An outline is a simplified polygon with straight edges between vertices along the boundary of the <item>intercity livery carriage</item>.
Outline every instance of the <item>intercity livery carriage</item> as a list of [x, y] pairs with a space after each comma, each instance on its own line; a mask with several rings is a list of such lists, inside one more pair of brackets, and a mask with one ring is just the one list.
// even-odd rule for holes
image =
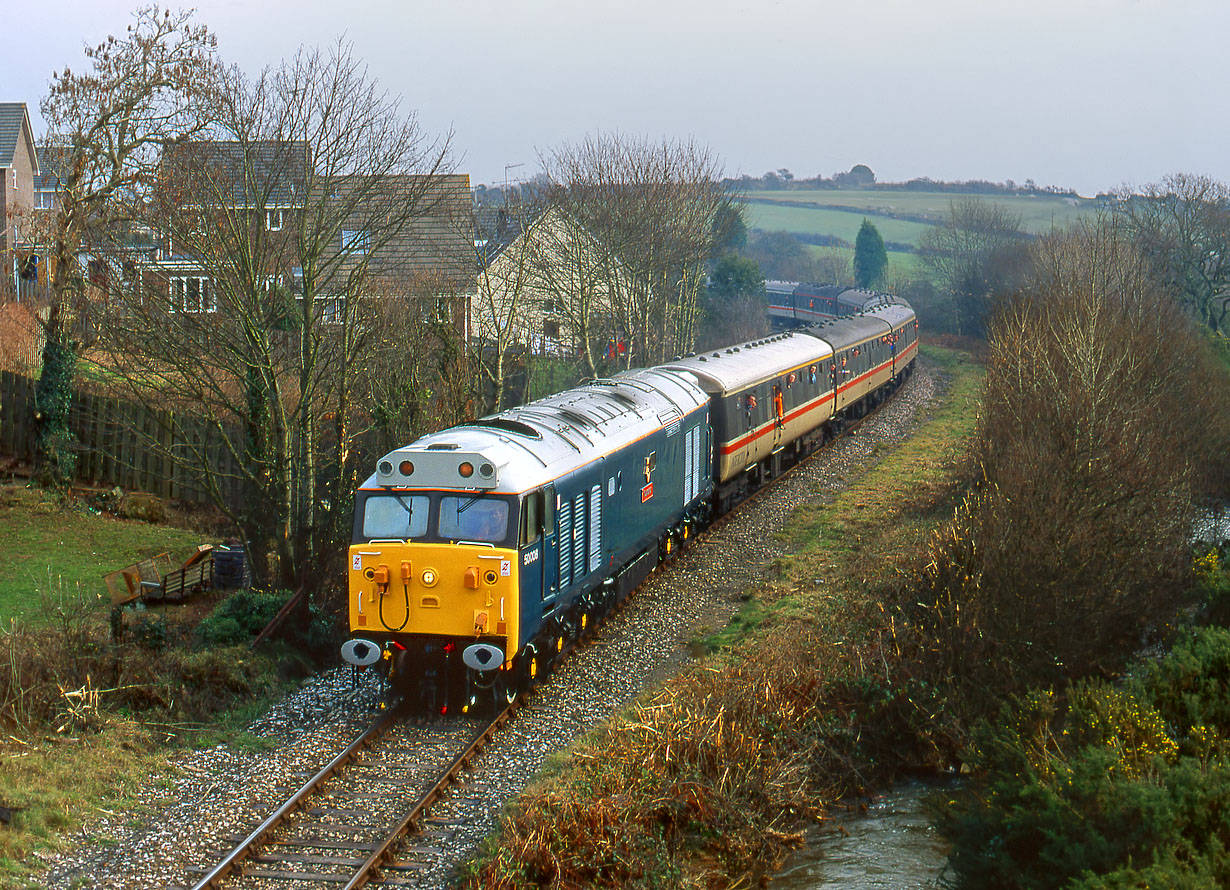
[[357, 494], [349, 577], [351, 638], [342, 655], [357, 666], [387, 659], [394, 685], [432, 711], [468, 710], [480, 699], [513, 698], [562, 652], [565, 641], [578, 635], [639, 584], [660, 561], [660, 548], [687, 534], [706, 508], [712, 486], [709, 401], [691, 374], [652, 368], [593, 382], [537, 402], [430, 435], [384, 456]]
[[719, 513], [839, 432], [846, 418], [860, 416], [885, 397], [906, 373], [917, 352], [917, 323], [912, 308], [889, 297], [864, 314], [815, 324], [675, 362], [666, 367], [692, 373], [711, 399], [714, 434], [717, 509]]

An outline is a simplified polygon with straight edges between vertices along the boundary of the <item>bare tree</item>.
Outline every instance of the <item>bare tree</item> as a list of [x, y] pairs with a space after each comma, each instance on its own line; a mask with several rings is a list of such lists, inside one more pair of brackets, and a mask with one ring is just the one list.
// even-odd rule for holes
[[1157, 277], [1188, 312], [1215, 332], [1225, 333], [1230, 312], [1230, 187], [1207, 176], [1178, 173], [1166, 177], [1159, 183], [1147, 185], [1138, 196], [1126, 189], [1120, 191], [1115, 209], [1125, 222]]
[[361, 469], [357, 444], [372, 431], [401, 432], [398, 423], [381, 423], [356, 402], [356, 392], [373, 392], [368, 375], [402, 367], [415, 390], [406, 332], [462, 305], [459, 282], [469, 270], [468, 243], [458, 242], [442, 219], [470, 200], [465, 176], [448, 176], [448, 138], [431, 138], [375, 84], [341, 41], [326, 51], [308, 49], [252, 81], [231, 70], [209, 136], [171, 146], [163, 159], [158, 190], [146, 207], [149, 226], [165, 234], [160, 261], [143, 270], [139, 289], [118, 305], [105, 326], [110, 364], [138, 399], [207, 411], [213, 430], [207, 441], [230, 452], [239, 468], [244, 496], [238, 504], [223, 497], [227, 485], [202, 445], [176, 451], [241, 528], [252, 552], [277, 556], [271, 580], [296, 587], [327, 572], [349, 530], [348, 499]]
[[919, 251], [924, 267], [929, 270], [940, 290], [946, 293], [953, 304], [958, 333], [983, 334], [986, 321], [996, 299], [1012, 292], [1023, 282], [1028, 262], [1028, 241], [1021, 227], [1022, 218], [999, 204], [974, 197], [951, 202], [944, 223], [926, 230], [920, 238]]
[[543, 160], [544, 168], [559, 185], [555, 197], [564, 214], [592, 238], [599, 251], [591, 262], [605, 279], [606, 318], [589, 326], [587, 350], [592, 351], [594, 333], [608, 330], [630, 339], [635, 349], [627, 353], [624, 362], [655, 363], [692, 350], [699, 312], [698, 299], [705, 278], [705, 265], [728, 239], [721, 226], [729, 224], [734, 197], [720, 182], [720, 167], [710, 151], [691, 142], [667, 141], [656, 143], [614, 135], [595, 135], [576, 145], [565, 145]]
[[206, 123], [215, 93], [215, 39], [205, 26], [193, 22], [191, 12], [174, 12], [152, 6], [139, 9], [123, 38], [112, 37], [85, 52], [90, 68], [81, 74], [67, 69], [55, 75], [48, 95], [41, 104], [59, 182], [55, 222], [51, 237], [51, 303], [44, 328], [43, 366], [37, 389], [38, 475], [47, 484], [59, 484], [71, 479], [75, 463], [67, 420], [78, 347], [73, 316], [83, 308], [86, 287], [79, 259], [85, 247], [101, 244], [125, 232], [129, 209], [143, 201], [156, 171], [162, 145], [199, 133]]
[[1212, 378], [1197, 373], [1207, 349], [1173, 302], [1164, 295], [1121, 226], [1102, 218], [1068, 233], [1047, 236], [1036, 244], [1034, 273], [1019, 293], [1003, 301], [991, 323], [986, 381], [976, 450], [978, 485], [963, 499], [952, 522], [937, 529], [906, 599], [947, 679], [965, 677], [964, 688], [1000, 691], [1111, 668], [1138, 643], [1143, 630], [1166, 627], [1182, 602], [1190, 564], [1188, 545], [1193, 493], [1210, 478], [1201, 465], [1225, 461], [1228, 433], [1224, 370], [1219, 393]]

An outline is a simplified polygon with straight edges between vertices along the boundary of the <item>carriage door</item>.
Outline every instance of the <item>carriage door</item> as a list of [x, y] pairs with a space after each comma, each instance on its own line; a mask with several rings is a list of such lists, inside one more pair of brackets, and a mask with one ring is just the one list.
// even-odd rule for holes
[[774, 426], [773, 437], [774, 451], [780, 446], [784, 435], [785, 417], [784, 392], [781, 380], [772, 387], [772, 404], [773, 422]]
[[829, 358], [828, 362], [829, 380], [829, 385], [832, 392], [832, 416], [836, 415], [842, 406], [839, 404], [840, 398], [840, 387], [842, 374], [842, 370], [840, 366], [842, 359], [835, 350]]

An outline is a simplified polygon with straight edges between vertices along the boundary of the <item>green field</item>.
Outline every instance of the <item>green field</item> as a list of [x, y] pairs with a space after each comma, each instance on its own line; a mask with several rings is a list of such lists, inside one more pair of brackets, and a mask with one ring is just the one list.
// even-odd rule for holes
[[[850, 189], [846, 190], [812, 190], [756, 191], [746, 194], [748, 228], [770, 231], [782, 230], [798, 234], [834, 235], [852, 243], [864, 216], [873, 222], [885, 240], [916, 244], [919, 236], [929, 225], [942, 221], [950, 203], [971, 196], [941, 192], [917, 192]], [[1059, 196], [1018, 196], [981, 197], [1001, 205], [1022, 218], [1023, 227], [1029, 232], [1040, 233], [1055, 227], [1061, 228], [1081, 217], [1092, 213], [1096, 205], [1093, 200], [1067, 198]]]
[[929, 225], [879, 216], [869, 216], [863, 213], [801, 206], [788, 206], [749, 202], [747, 209], [748, 228], [769, 231], [783, 231], [799, 234], [832, 235], [852, 244], [863, 219], [868, 218], [876, 227], [885, 241], [917, 244], [920, 235]]

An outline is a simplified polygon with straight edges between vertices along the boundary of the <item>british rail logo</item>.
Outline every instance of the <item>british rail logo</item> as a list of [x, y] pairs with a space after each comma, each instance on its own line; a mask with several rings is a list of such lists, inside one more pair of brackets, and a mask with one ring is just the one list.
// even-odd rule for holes
[[651, 482], [642, 487], [641, 492], [641, 498], [642, 504], [653, 497], [653, 483]]

